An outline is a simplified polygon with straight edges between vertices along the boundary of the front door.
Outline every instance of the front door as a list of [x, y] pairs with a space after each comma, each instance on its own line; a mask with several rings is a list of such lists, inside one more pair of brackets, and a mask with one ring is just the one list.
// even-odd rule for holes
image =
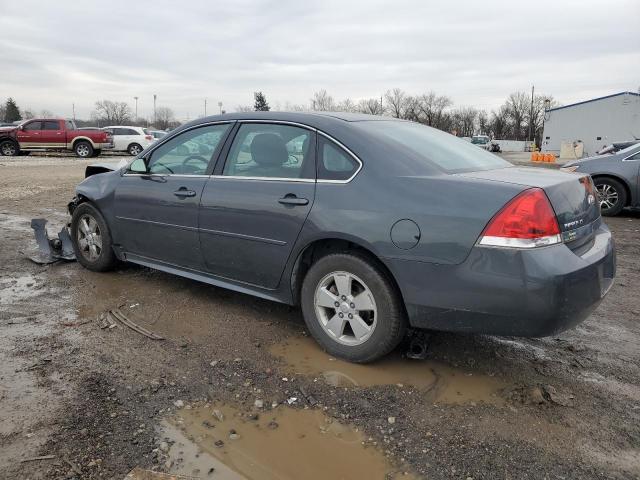
[[116, 211], [114, 242], [122, 247], [128, 256], [136, 257], [141, 260], [160, 262], [174, 266], [199, 270], [203, 269], [198, 236], [198, 211], [201, 195], [216, 157], [230, 126], [227, 122], [198, 127], [185, 131], [154, 149], [144, 158], [136, 159], [122, 176], [116, 189], [114, 202]]
[[21, 129], [19, 129], [16, 135], [21, 148], [37, 148], [42, 146], [41, 141], [41, 135], [42, 121], [31, 121], [23, 124]]
[[200, 212], [200, 243], [207, 272], [214, 275], [271, 289], [276, 288], [289, 256], [314, 201], [315, 189], [315, 133], [311, 130], [287, 124], [249, 123], [240, 124], [223, 167], [206, 185], [202, 196]]

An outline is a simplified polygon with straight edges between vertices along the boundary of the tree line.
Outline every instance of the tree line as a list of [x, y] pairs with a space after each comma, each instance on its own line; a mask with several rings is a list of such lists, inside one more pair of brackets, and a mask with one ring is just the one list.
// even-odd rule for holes
[[[455, 106], [451, 97], [431, 91], [420, 94], [411, 94], [398, 87], [385, 92], [380, 98], [367, 98], [356, 101], [349, 98], [337, 100], [324, 89], [315, 92], [308, 104], [293, 104], [287, 101], [282, 107], [278, 102], [277, 109], [287, 111], [337, 111], [389, 116], [421, 123], [463, 137], [468, 137], [478, 134], [488, 135], [493, 138], [511, 140], [527, 140], [532, 137], [540, 146], [545, 105], [546, 100], [551, 108], [560, 105], [549, 95], [536, 94], [532, 97], [527, 92], [521, 91], [511, 93], [499, 108], [489, 111], [471, 106]], [[89, 120], [76, 120], [79, 126], [92, 125], [99, 126], [128, 124], [166, 129], [173, 128], [179, 124], [172, 109], [165, 106], [157, 107], [153, 118], [136, 118], [129, 103], [110, 100], [96, 101]], [[9, 98], [0, 108], [0, 119], [11, 122], [35, 117], [31, 110], [21, 110], [13, 99]], [[255, 91], [253, 106], [238, 106], [236, 111], [270, 111], [270, 106], [263, 91]], [[43, 109], [38, 116], [51, 117], [52, 113]]]

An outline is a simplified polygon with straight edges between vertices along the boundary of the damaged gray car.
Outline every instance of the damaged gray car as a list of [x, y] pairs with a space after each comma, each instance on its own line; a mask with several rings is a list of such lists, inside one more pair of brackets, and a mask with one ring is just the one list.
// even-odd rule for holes
[[327, 352], [354, 362], [368, 362], [387, 354], [400, 342], [408, 328], [525, 336], [548, 336], [578, 324], [594, 310], [611, 287], [615, 274], [615, 251], [611, 234], [603, 222], [592, 179], [587, 175], [515, 166], [452, 135], [415, 123], [375, 116], [335, 113], [290, 113], [254, 112], [209, 117], [192, 122], [168, 134], [129, 163], [114, 169], [107, 165], [91, 166], [69, 207], [71, 238], [78, 261], [88, 269], [105, 272], [123, 260], [275, 301], [300, 306], [310, 332]]

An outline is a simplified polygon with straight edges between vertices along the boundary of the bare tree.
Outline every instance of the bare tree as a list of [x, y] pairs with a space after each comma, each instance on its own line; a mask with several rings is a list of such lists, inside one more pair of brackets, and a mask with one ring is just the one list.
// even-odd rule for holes
[[511, 134], [509, 123], [509, 115], [506, 106], [502, 105], [497, 111], [492, 111], [489, 125], [489, 129], [493, 137], [497, 139], [504, 139], [508, 138]]
[[383, 107], [380, 102], [377, 98], [372, 98], [368, 99], [363, 99], [358, 102], [357, 106], [357, 110], [362, 113], [374, 115], [382, 115], [383, 111]]
[[512, 134], [515, 140], [524, 140], [526, 135], [524, 132], [527, 130], [524, 128], [525, 120], [529, 115], [530, 107], [530, 97], [524, 92], [515, 92], [510, 94], [505, 103], [511, 124], [512, 130]]
[[356, 112], [358, 111], [358, 107], [350, 98], [346, 98], [340, 102], [336, 105], [336, 109], [337, 111], [346, 112]]
[[35, 118], [35, 115], [32, 110], [28, 109], [24, 109], [26, 110], [23, 110], [22, 115], [23, 119], [31, 119]]
[[312, 110], [321, 111], [331, 111], [336, 109], [333, 97], [324, 89], [314, 93], [312, 100]]
[[254, 111], [254, 108], [252, 106], [244, 105], [239, 105], [236, 107], [236, 111], [239, 112], [250, 112]]
[[95, 110], [92, 114], [92, 117], [101, 124], [105, 125], [108, 124], [120, 125], [126, 123], [131, 117], [131, 110], [129, 106], [126, 102], [116, 102], [108, 100], [95, 102]]
[[446, 108], [450, 107], [453, 103], [449, 97], [435, 94], [436, 93], [432, 91], [419, 97], [419, 108], [424, 116], [424, 123], [435, 128], [441, 128], [445, 125], [442, 125], [443, 114]]
[[454, 128], [458, 136], [467, 137], [473, 136], [475, 132], [476, 121], [478, 114], [478, 110], [473, 107], [460, 107], [451, 112]]
[[393, 90], [388, 90], [384, 95], [387, 106], [387, 109], [392, 116], [396, 118], [404, 118], [405, 110], [406, 112], [407, 95], [404, 91], [398, 88], [394, 88]]
[[175, 122], [175, 116], [173, 110], [167, 107], [158, 107], [156, 110], [156, 127], [164, 130], [172, 126]]
[[489, 118], [487, 113], [485, 110], [482, 110], [478, 111], [477, 119], [478, 125], [478, 133], [487, 135], [489, 132]]

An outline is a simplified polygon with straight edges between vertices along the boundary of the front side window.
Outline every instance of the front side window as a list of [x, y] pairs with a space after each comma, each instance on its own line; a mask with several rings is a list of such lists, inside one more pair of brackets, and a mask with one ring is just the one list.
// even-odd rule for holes
[[23, 129], [25, 131], [37, 131], [41, 130], [41, 128], [42, 122], [38, 121], [37, 121], [26, 124]]
[[60, 130], [60, 125], [58, 121], [44, 121], [43, 124], [43, 130]]
[[349, 154], [344, 150], [334, 143], [327, 139], [321, 138], [320, 143], [318, 177], [319, 180], [348, 180], [357, 170], [359, 166], [358, 162]]
[[152, 153], [148, 163], [148, 173], [162, 174], [205, 175], [215, 152], [229, 128], [229, 124], [217, 124], [197, 128], [183, 132], [157, 148]]
[[315, 178], [314, 145], [315, 137], [312, 131], [295, 126], [280, 124], [249, 123], [241, 125], [235, 137], [224, 166], [223, 175], [228, 176], [263, 178], [304, 179]]
[[65, 121], [65, 126], [67, 130], [74, 130], [76, 129], [75, 125], [72, 121], [68, 120]]

